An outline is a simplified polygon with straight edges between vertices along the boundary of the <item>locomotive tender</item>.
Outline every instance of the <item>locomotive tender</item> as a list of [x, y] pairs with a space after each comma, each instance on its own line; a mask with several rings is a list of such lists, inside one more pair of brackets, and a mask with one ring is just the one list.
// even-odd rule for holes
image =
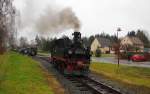
[[65, 75], [74, 75], [83, 76], [87, 75], [89, 71], [90, 61], [90, 57], [91, 57], [90, 53], [90, 49], [88, 47], [84, 47], [84, 46], [81, 40], [81, 33], [79, 32], [74, 32], [73, 35], [73, 40], [68, 39], [70, 38], [65, 38], [59, 39], [54, 41], [53, 48], [51, 54], [51, 59], [50, 59], [52, 64], [53, 64], [55, 68], [59, 70], [59, 71]]

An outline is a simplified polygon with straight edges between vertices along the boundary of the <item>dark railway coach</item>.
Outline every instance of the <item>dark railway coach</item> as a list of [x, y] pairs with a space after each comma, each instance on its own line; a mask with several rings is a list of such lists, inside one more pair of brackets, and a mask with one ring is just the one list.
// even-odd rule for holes
[[87, 75], [89, 71], [90, 59], [91, 55], [90, 54], [90, 50], [89, 48], [84, 46], [81, 40], [81, 33], [79, 32], [74, 32], [73, 35], [73, 40], [68, 39], [70, 38], [65, 38], [59, 39], [54, 41], [52, 53], [51, 51], [51, 57], [50, 59], [52, 64], [61, 72], [66, 75], [77, 75], [81, 76], [83, 75]]

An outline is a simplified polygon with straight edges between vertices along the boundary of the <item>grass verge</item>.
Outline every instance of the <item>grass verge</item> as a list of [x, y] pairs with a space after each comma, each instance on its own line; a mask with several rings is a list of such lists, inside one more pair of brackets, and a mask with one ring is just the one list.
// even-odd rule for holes
[[113, 57], [115, 55], [113, 54], [102, 54], [101, 57]]
[[47, 75], [49, 85], [50, 85], [52, 89], [55, 94], [66, 94], [63, 86], [59, 83], [54, 74], [49, 72], [45, 70], [44, 69], [45, 73], [46, 77]]
[[50, 53], [46, 53], [38, 52], [38, 55], [46, 56], [50, 56]]
[[13, 52], [9, 53], [7, 53], [3, 55], [0, 55], [0, 94], [53, 94], [52, 90], [51, 89], [48, 85], [47, 80], [42, 70], [37, 62], [26, 56], [24, 56], [17, 54]]
[[143, 68], [137, 67], [133, 67], [122, 65], [121, 64], [119, 68], [118, 69], [117, 65], [113, 64], [103, 63], [93, 62], [95, 63], [91, 63], [91, 65], [90, 69], [97, 74], [99, 74], [111, 79], [114, 81], [118, 82], [124, 86], [133, 90], [135, 90], [133, 91], [137, 93], [135, 94], [150, 94], [150, 68]]
[[[101, 57], [114, 57], [116, 55], [112, 54], [101, 54], [100, 58]], [[96, 57], [94, 53], [92, 56]]]
[[49, 56], [50, 54], [50, 52], [46, 52], [45, 50], [45, 52], [40, 50], [39, 49], [38, 54], [44, 56]]

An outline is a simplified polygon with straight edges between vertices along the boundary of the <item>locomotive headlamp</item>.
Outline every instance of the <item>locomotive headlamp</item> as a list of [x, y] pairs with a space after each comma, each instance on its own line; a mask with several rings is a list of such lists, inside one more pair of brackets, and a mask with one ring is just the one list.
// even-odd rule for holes
[[70, 50], [67, 52], [70, 54], [72, 54], [72, 51]]
[[80, 61], [77, 61], [77, 63], [78, 67], [82, 67], [85, 66], [84, 62]]

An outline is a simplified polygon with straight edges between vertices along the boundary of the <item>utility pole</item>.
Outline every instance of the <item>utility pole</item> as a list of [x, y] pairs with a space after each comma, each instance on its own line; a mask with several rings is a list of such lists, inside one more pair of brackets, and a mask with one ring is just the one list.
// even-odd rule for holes
[[119, 37], [119, 32], [123, 31], [120, 29], [122, 28], [118, 28], [117, 31], [117, 48], [118, 52], [117, 50], [118, 62], [118, 66], [119, 68], [120, 60], [120, 44], [119, 39], [118, 35]]

